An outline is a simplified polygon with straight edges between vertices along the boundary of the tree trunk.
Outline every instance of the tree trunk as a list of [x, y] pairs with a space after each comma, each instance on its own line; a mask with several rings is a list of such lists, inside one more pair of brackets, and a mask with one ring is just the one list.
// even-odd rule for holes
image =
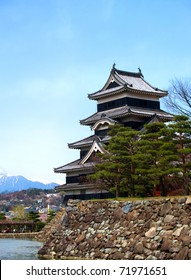
[[116, 185], [116, 198], [120, 197], [119, 196], [119, 187], [120, 186]]
[[161, 196], [166, 196], [167, 195], [166, 190], [164, 183], [163, 177], [160, 177], [159, 180], [160, 188], [160, 192]]
[[184, 177], [184, 191], [185, 195], [189, 195], [190, 193], [189, 179], [188, 176], [183, 174], [184, 175], [183, 179]]

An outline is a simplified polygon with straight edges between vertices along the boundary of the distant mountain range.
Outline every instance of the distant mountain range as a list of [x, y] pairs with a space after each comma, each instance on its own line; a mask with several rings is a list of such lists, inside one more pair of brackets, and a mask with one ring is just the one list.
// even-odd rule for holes
[[59, 184], [55, 183], [45, 184], [37, 181], [33, 181], [29, 180], [22, 176], [8, 176], [4, 175], [0, 177], [0, 193], [7, 192], [12, 192], [19, 191], [27, 189], [35, 188], [42, 189], [54, 189], [55, 186]]

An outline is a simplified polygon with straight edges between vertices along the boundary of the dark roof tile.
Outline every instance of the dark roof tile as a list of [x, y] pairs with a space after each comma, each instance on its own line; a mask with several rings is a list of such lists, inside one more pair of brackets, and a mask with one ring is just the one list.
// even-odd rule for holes
[[[172, 119], [173, 117], [172, 115], [162, 110], [156, 109], [147, 109], [135, 107], [131, 107], [126, 105], [125, 106], [112, 109], [104, 111], [104, 113], [107, 117], [111, 118], [116, 119], [120, 117], [128, 115], [135, 114], [147, 117], [150, 117], [156, 114], [157, 115], [162, 118]], [[86, 125], [91, 125], [100, 119], [101, 119], [102, 115], [103, 112], [98, 112], [85, 119], [80, 121], [81, 124]]]
[[[129, 91], [133, 92], [134, 91], [138, 91], [143, 92], [147, 94], [156, 95], [160, 97], [166, 96], [167, 95], [167, 91], [162, 90], [152, 86], [147, 82], [145, 80], [140, 70], [138, 73], [136, 73], [119, 70], [115, 68], [111, 71], [110, 77], [109, 75], [108, 81], [102, 89], [94, 93], [88, 95], [89, 98], [92, 99], [96, 100], [102, 98], [103, 96], [107, 96], [112, 95], [121, 91]], [[112, 79], [119, 83], [119, 86], [114, 87], [107, 89], [108, 85], [108, 82]]]

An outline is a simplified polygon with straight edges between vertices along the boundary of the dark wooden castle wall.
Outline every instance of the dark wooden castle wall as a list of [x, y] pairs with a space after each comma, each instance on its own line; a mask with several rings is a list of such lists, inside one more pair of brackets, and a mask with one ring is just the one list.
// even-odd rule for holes
[[158, 101], [147, 100], [135, 98], [125, 97], [123, 98], [118, 99], [111, 101], [102, 103], [97, 105], [97, 111], [99, 112], [115, 108], [121, 107], [125, 105], [136, 107], [139, 107], [149, 109], [160, 109], [160, 102]]

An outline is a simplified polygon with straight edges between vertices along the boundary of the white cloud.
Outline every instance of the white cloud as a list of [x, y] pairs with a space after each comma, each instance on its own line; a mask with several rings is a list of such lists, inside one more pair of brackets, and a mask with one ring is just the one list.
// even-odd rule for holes
[[0, 166], [0, 176], [3, 175], [7, 175], [7, 173], [4, 168]]

